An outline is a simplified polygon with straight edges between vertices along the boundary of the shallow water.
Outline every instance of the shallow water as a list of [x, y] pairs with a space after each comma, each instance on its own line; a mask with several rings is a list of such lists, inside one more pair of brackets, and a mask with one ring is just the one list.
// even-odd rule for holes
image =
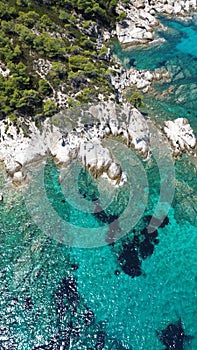
[[[150, 241], [142, 253], [143, 244], [146, 240], [142, 230], [148, 226], [147, 215], [155, 215], [158, 201], [160, 201], [162, 184], [168, 189], [167, 183], [170, 163], [162, 166], [156, 152], [153, 160], [145, 163], [130, 150], [126, 151], [123, 145], [118, 144], [117, 158], [120, 157], [122, 165], [131, 169], [128, 184], [116, 190], [104, 179], [94, 180], [77, 164], [72, 165], [69, 172], [65, 172], [61, 186], [58, 181], [59, 171], [49, 159], [41, 168], [30, 169], [34, 175], [31, 188], [21, 193], [12, 193], [8, 185], [4, 190], [4, 202], [0, 204], [0, 255], [1, 277], [0, 292], [1, 321], [0, 349], [31, 350], [35, 349], [112, 350], [131, 349], [136, 350], [165, 349], [156, 333], [181, 318], [185, 335], [193, 336], [189, 341], [185, 338], [184, 349], [197, 350], [197, 266], [196, 245], [197, 223], [197, 190], [195, 162], [185, 156], [175, 164], [175, 193], [168, 215], [169, 222], [156, 229], [158, 234], [155, 241]], [[181, 73], [189, 56], [191, 65], [187, 66], [189, 72], [187, 78], [174, 79], [175, 91], [181, 85], [195, 83], [196, 67], [195, 52], [191, 51], [189, 43], [186, 50], [192, 57], [182, 51], [181, 43], [188, 38], [184, 35], [196, 34], [196, 28], [194, 24], [188, 27], [179, 23], [165, 21], [171, 29], [164, 33], [167, 43], [160, 46], [165, 52], [165, 67], [169, 67], [181, 62]], [[171, 94], [168, 100], [163, 100], [147, 97], [147, 108], [151, 117], [160, 122], [166, 118], [174, 118], [182, 112], [189, 111], [189, 120], [196, 131], [196, 101], [190, 99], [183, 104], [175, 101]], [[135, 263], [140, 265], [131, 272], [140, 274], [134, 277], [126, 273], [120, 257], [129, 244], [136, 249], [132, 251], [136, 258]], [[155, 47], [150, 49], [144, 48], [146, 57], [146, 68], [155, 67], [164, 59], [163, 53], [159, 61], [159, 51], [155, 57]], [[132, 51], [132, 57], [136, 56], [136, 62], [143, 67], [143, 49], [139, 55], [138, 49]], [[161, 208], [166, 215], [167, 200], [162, 200]], [[68, 247], [65, 243], [68, 236], [72, 238]], [[68, 233], [64, 222], [71, 224]], [[154, 89], [166, 89], [162, 84]], [[103, 243], [95, 246], [97, 238]], [[99, 216], [96, 209], [103, 207]], [[176, 48], [173, 40], [179, 38]], [[2, 175], [0, 180], [3, 187], [4, 180]], [[83, 244], [89, 248], [80, 248]], [[109, 245], [107, 239], [113, 244]]]

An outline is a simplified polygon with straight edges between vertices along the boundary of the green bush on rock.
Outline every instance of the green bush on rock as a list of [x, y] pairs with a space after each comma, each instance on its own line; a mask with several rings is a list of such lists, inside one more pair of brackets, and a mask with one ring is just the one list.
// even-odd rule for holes
[[49, 96], [52, 92], [52, 90], [48, 82], [44, 79], [40, 79], [38, 83], [39, 85], [39, 92], [45, 96]]
[[57, 113], [58, 110], [56, 105], [54, 101], [50, 100], [46, 100], [44, 103], [44, 109], [43, 107], [44, 114], [46, 117], [50, 117], [56, 113]]
[[143, 107], [144, 105], [143, 99], [143, 95], [138, 91], [134, 91], [129, 98], [129, 102], [133, 104], [136, 107]]

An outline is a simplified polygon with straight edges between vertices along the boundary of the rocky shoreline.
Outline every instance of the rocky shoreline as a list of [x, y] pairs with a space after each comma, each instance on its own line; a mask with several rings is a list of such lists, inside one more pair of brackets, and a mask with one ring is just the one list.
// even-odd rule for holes
[[116, 184], [124, 182], [125, 176], [122, 171], [120, 166], [109, 150], [103, 147], [102, 143], [102, 139], [111, 135], [115, 137], [121, 136], [123, 142], [130, 146], [132, 145], [143, 157], [147, 157], [149, 153], [149, 130], [145, 119], [141, 113], [135, 108], [130, 108], [130, 105], [124, 103], [121, 107], [117, 106], [112, 102], [109, 102], [90, 107], [85, 116], [86, 123], [91, 119], [91, 124], [85, 124], [77, 114], [74, 121], [74, 117], [68, 127], [65, 126], [68, 124], [68, 116], [62, 112], [54, 118], [56, 124], [61, 122], [63, 127], [58, 127], [52, 124], [49, 118], [44, 122], [43, 131], [37, 129], [34, 122], [27, 122], [27, 126], [31, 137], [25, 137], [22, 129], [18, 126], [18, 131], [10, 120], [0, 122], [1, 140], [0, 159], [4, 161], [7, 174], [11, 177], [14, 183], [19, 184], [26, 180], [28, 174], [25, 169], [27, 165], [48, 155], [52, 156], [56, 164], [61, 167], [67, 166], [72, 160], [77, 159], [91, 172], [95, 178], [104, 174]]
[[[11, 121], [1, 121], [0, 124], [1, 137], [0, 160], [4, 162], [6, 171], [8, 176], [15, 185], [20, 185], [28, 182], [29, 174], [27, 168], [28, 165], [42, 159], [47, 156], [51, 156], [58, 167], [65, 167], [74, 160], [79, 160], [87, 170], [88, 169], [95, 178], [104, 175], [115, 185], [122, 185], [126, 180], [126, 175], [122, 171], [121, 166], [117, 161], [110, 150], [104, 147], [101, 140], [107, 137], [117, 137], [129, 147], [134, 148], [144, 159], [148, 159], [151, 155], [150, 132], [149, 126], [146, 119], [136, 108], [132, 107], [127, 103], [122, 104], [121, 109], [112, 102], [109, 102], [90, 107], [85, 117], [87, 120], [91, 118], [92, 124], [82, 124], [80, 118], [75, 121], [75, 128], [71, 129], [68, 127], [63, 129], [52, 124], [50, 119], [45, 120], [42, 132], [36, 127], [34, 122], [27, 122], [30, 137], [24, 136], [23, 131], [20, 127], [16, 128]], [[187, 120], [179, 117], [176, 121], [166, 121], [163, 128], [163, 133], [167, 136], [173, 151], [172, 155], [178, 156], [185, 152], [197, 156], [196, 139], [194, 133]], [[64, 121], [68, 122], [67, 115], [61, 114], [58, 117], [64, 125]]]
[[136, 0], [131, 3], [119, 3], [117, 12], [122, 13], [123, 11], [126, 15], [124, 20], [116, 25], [116, 30], [111, 34], [116, 36], [121, 44], [128, 45], [144, 44], [154, 40], [154, 29], [161, 25], [159, 21], [155, 16], [159, 14], [171, 16], [177, 16], [182, 18], [186, 18], [191, 17], [192, 12], [195, 12], [197, 8], [196, 0], [177, 1], [165, 0]]
[[[70, 119], [65, 110], [55, 116], [52, 121], [47, 118], [42, 126], [42, 130], [38, 129], [33, 121], [25, 121], [28, 136], [25, 134], [22, 119], [17, 121], [17, 125], [8, 119], [0, 121], [0, 160], [4, 162], [7, 174], [15, 185], [20, 185], [28, 182], [29, 175], [26, 166], [48, 155], [52, 156], [57, 166], [66, 167], [72, 160], [77, 159], [96, 177], [104, 175], [115, 185], [119, 185], [126, 181], [126, 176], [122, 171], [121, 167], [109, 149], [105, 148], [102, 144], [102, 139], [108, 137], [120, 137], [122, 142], [133, 148], [145, 159], [151, 156], [150, 132], [146, 118], [137, 109], [122, 98], [122, 90], [132, 85], [146, 93], [154, 80], [169, 79], [168, 71], [160, 70], [151, 71], [131, 68], [127, 70], [120, 68], [112, 79], [112, 84], [119, 95], [119, 104], [111, 101], [101, 102], [94, 106], [87, 105], [85, 110], [81, 108], [80, 115], [76, 114]], [[127, 16], [122, 22], [117, 24], [115, 33], [111, 33], [110, 36], [116, 34], [121, 44], [130, 44], [147, 43], [154, 40], [154, 28], [160, 24], [155, 17], [156, 12], [171, 15], [188, 16], [191, 11], [196, 11], [196, 4], [193, 0], [181, 1], [164, 1], [153, 1], [139, 0], [129, 4], [120, 4], [117, 10], [121, 13], [123, 9]], [[168, 121], [161, 127], [162, 133], [166, 135], [169, 141], [169, 146], [172, 150], [172, 156], [179, 156], [184, 152], [197, 156], [196, 138], [193, 131], [188, 122], [185, 118], [179, 118], [174, 121]], [[105, 40], [108, 37], [105, 32]], [[57, 121], [62, 125], [59, 127]]]

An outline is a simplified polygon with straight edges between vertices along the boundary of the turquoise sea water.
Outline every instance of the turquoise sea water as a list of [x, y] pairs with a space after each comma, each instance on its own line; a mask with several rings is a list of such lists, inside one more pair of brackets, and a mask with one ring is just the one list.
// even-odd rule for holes
[[196, 132], [197, 126], [196, 120], [197, 116], [197, 53], [196, 49], [197, 37], [197, 24], [195, 16], [193, 19], [187, 22], [181, 21], [175, 21], [165, 18], [161, 18], [162, 25], [169, 30], [158, 30], [156, 39], [161, 38], [166, 42], [156, 40], [148, 46], [144, 45], [129, 49], [122, 49], [116, 41], [114, 44], [114, 52], [126, 67], [134, 66], [138, 69], [147, 69], [151, 70], [160, 69], [166, 69], [169, 73], [171, 78], [170, 82], [155, 83], [153, 91], [149, 94], [144, 96], [145, 108], [145, 112], [148, 112], [152, 117], [160, 120], [173, 119], [180, 117], [186, 117]]
[[[128, 184], [115, 190], [104, 180], [94, 180], [78, 165], [73, 164], [69, 172], [65, 173], [63, 185], [59, 185], [58, 178], [60, 172], [49, 159], [44, 166], [44, 183], [38, 176], [32, 179], [34, 192], [12, 192], [2, 174], [0, 178], [1, 187], [5, 186], [4, 191], [4, 202], [0, 204], [0, 264], [1, 268], [0, 301], [0, 349], [32, 350], [36, 349], [59, 350], [65, 349], [80, 350], [125, 350], [155, 350], [170, 349], [169, 330], [168, 326], [174, 324], [176, 349], [197, 349], [197, 258], [196, 250], [197, 220], [197, 200], [196, 159], [185, 156], [175, 163], [175, 194], [164, 224], [162, 215], [152, 223], [153, 232], [146, 232], [150, 216], [155, 215], [155, 209], [161, 195], [161, 188], [168, 176], [169, 169], [165, 166], [161, 167], [156, 156], [146, 164], [130, 150], [130, 157], [120, 146], [119, 157], [124, 165], [132, 160], [132, 173]], [[197, 66], [196, 53], [190, 44], [196, 37], [196, 27], [194, 21], [188, 25], [166, 20], [169, 30], [163, 33], [167, 41], [158, 47], [134, 49], [120, 54], [135, 59], [137, 68], [156, 68], [159, 62], [166, 61], [159, 65], [171, 69], [174, 88], [174, 93], [167, 95], [166, 99], [160, 99], [161, 91], [168, 89], [164, 84], [153, 87], [157, 93], [145, 97], [145, 111], [159, 123], [168, 118], [176, 118], [181, 113], [187, 117], [196, 131], [197, 99], [192, 99], [195, 92]], [[72, 241], [69, 247], [62, 243], [67, 234], [58, 223], [57, 216], [73, 225], [69, 233], [77, 239], [75, 227], [79, 227], [77, 235], [84, 234], [82, 228], [87, 228], [87, 236], [91, 232], [88, 242], [94, 240], [91, 229], [98, 229], [105, 245], [101, 247], [87, 248], [72, 247]], [[42, 212], [41, 225], [37, 226], [30, 210], [29, 197], [38, 213]], [[120, 220], [120, 215], [125, 212], [132, 218], [130, 230], [123, 233], [125, 220]], [[159, 332], [168, 328], [166, 339], [159, 339]], [[133, 213], [139, 213], [139, 220], [133, 226]], [[49, 227], [45, 210], [47, 204], [51, 221]], [[37, 198], [42, 192], [43, 186], [45, 190], [41, 205]], [[40, 167], [31, 170], [34, 175], [40, 172]], [[182, 327], [185, 337], [177, 332]], [[114, 242], [119, 233], [124, 236]], [[75, 186], [73, 191], [71, 185], [75, 179]], [[179, 89], [182, 97], [179, 102], [175, 95], [180, 98]], [[180, 318], [183, 325], [177, 323]]]

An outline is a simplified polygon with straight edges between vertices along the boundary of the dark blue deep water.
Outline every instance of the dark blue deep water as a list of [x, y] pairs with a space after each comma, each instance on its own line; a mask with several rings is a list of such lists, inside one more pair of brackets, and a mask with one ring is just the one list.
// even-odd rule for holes
[[[118, 156], [123, 165], [128, 166], [128, 159], [133, 159], [133, 171], [127, 185], [115, 190], [104, 180], [94, 180], [79, 166], [72, 165], [64, 178], [64, 187], [59, 186], [58, 177], [60, 172], [49, 159], [46, 163], [43, 172], [44, 179], [43, 184], [38, 176], [33, 177], [33, 191], [13, 192], [0, 174], [0, 183], [4, 190], [4, 202], [0, 204], [0, 350], [31, 350], [36, 349], [59, 350], [65, 349], [76, 350], [128, 350], [197, 349], [197, 218], [197, 202], [196, 159], [185, 156], [174, 164], [175, 178], [175, 190], [169, 211], [163, 210], [167, 217], [154, 211], [161, 195], [161, 187], [165, 182], [169, 172], [168, 166], [164, 164], [162, 170], [155, 157], [150, 161], [145, 163], [131, 151], [130, 156], [120, 147]], [[197, 101], [196, 95], [197, 53], [195, 43], [197, 34], [195, 21], [189, 24], [167, 20], [163, 20], [168, 27], [167, 31], [158, 34], [167, 40], [163, 43], [124, 51], [119, 49], [119, 57], [134, 59], [135, 66], [139, 69], [145, 68], [152, 69], [159, 67], [167, 68], [172, 74], [173, 93], [161, 98], [161, 93], [169, 88], [167, 83], [155, 85], [153, 93], [144, 97], [146, 112], [159, 123], [166, 119], [183, 115], [187, 117], [196, 131]], [[78, 240], [82, 246], [90, 246], [94, 238], [90, 229], [98, 230], [98, 238], [105, 242], [105, 246], [90, 248], [73, 247]], [[129, 217], [135, 217], [139, 212], [139, 220], [129, 228], [125, 229], [125, 223]], [[72, 226], [68, 233], [65, 227], [60, 225], [57, 216]], [[42, 213], [41, 225], [37, 226], [34, 219]], [[83, 203], [91, 207], [90, 213], [85, 212]], [[65, 245], [68, 234], [71, 239], [70, 246]], [[33, 220], [29, 198], [35, 211]], [[113, 240], [120, 232], [123, 236], [120, 240]], [[31, 169], [34, 175], [40, 172], [39, 168]], [[154, 215], [151, 226], [152, 230], [148, 232], [149, 222]], [[126, 211], [125, 220], [119, 219]], [[161, 206], [167, 206], [164, 200]], [[136, 180], [141, 181], [138, 187]], [[142, 181], [144, 173], [146, 180]], [[74, 180], [76, 186], [72, 187]]]

